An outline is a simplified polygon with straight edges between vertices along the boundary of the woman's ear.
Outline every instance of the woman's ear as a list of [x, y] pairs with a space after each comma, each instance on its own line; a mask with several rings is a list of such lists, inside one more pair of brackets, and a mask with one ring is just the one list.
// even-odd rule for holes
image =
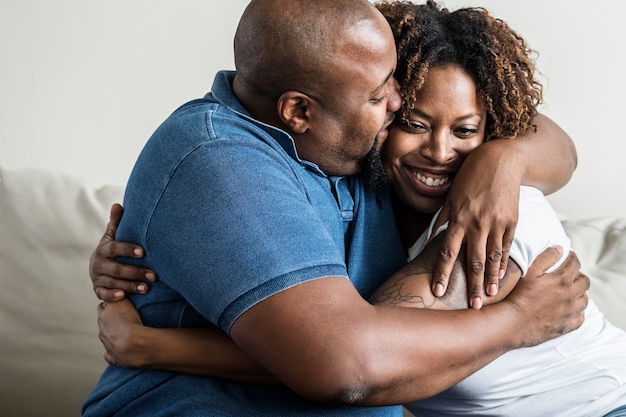
[[281, 121], [288, 126], [291, 131], [297, 134], [303, 134], [309, 129], [310, 121], [310, 113], [312, 101], [310, 97], [300, 92], [291, 90], [283, 93], [278, 99], [277, 108], [278, 114]]

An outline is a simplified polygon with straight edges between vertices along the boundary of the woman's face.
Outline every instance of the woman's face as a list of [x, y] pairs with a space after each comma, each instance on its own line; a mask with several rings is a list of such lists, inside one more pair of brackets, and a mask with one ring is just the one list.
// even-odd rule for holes
[[431, 69], [423, 86], [419, 91], [413, 112], [408, 119], [401, 119], [390, 132], [384, 147], [384, 156], [386, 171], [391, 180], [393, 189], [400, 199], [413, 209], [426, 213], [433, 213], [442, 206], [453, 179], [467, 155], [484, 141], [486, 114], [483, 104], [477, 94], [476, 86], [472, 78], [458, 66], [451, 65]]

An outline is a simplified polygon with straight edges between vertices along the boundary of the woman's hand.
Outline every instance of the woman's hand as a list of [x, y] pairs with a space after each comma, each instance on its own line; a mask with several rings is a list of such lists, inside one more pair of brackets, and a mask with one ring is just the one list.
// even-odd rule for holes
[[105, 349], [103, 356], [106, 361], [110, 364], [122, 367], [141, 367], [144, 362], [141, 358], [141, 354], [143, 350], [138, 342], [142, 339], [139, 337], [140, 331], [143, 326], [139, 313], [135, 308], [131, 301], [127, 299], [123, 299], [115, 302], [103, 302], [98, 305], [98, 316], [99, 338]]
[[539, 114], [533, 120], [533, 128], [513, 140], [505, 139], [492, 140], [481, 145], [469, 155], [458, 172], [437, 225], [449, 220], [449, 225], [432, 281], [433, 294], [439, 296], [445, 293], [452, 268], [463, 241], [467, 243], [468, 294], [470, 306], [479, 309], [482, 305], [482, 289], [490, 296], [497, 292], [498, 279], [502, 277], [508, 263], [509, 251], [513, 238], [518, 216], [519, 187], [523, 184], [536, 187], [546, 194], [552, 193], [565, 185], [571, 177], [577, 165], [577, 154], [573, 141], [559, 126], [546, 116]]
[[90, 258], [89, 274], [97, 297], [104, 301], [110, 302], [120, 300], [125, 297], [125, 292], [143, 294], [149, 290], [149, 285], [144, 281], [156, 281], [156, 275], [153, 271], [135, 266], [121, 263], [115, 260], [119, 256], [134, 258], [140, 258], [144, 256], [143, 248], [134, 244], [115, 241], [116, 232], [123, 214], [123, 209], [121, 205], [115, 203], [111, 208], [110, 219], [104, 234]]
[[512, 149], [506, 149], [506, 140], [498, 140], [483, 144], [469, 155], [456, 176], [447, 200], [437, 221], [436, 227], [449, 220], [449, 225], [442, 244], [431, 284], [433, 293], [439, 297], [445, 293], [453, 266], [463, 243], [467, 244], [467, 260], [468, 302], [471, 307], [479, 309], [482, 305], [484, 292], [489, 296], [497, 295], [499, 280], [504, 276], [509, 258], [509, 252], [518, 218], [519, 198], [522, 170]]

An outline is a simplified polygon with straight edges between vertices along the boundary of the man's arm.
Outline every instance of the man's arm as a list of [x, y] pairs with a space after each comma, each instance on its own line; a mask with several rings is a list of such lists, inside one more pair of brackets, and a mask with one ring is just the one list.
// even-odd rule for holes
[[442, 246], [431, 285], [433, 293], [440, 297], [445, 293], [452, 268], [463, 243], [467, 243], [468, 298], [471, 306], [479, 309], [482, 304], [483, 292], [493, 296], [497, 291], [499, 278], [505, 270], [509, 257], [509, 252], [517, 221], [517, 208], [520, 185], [530, 185], [540, 189], [546, 195], [561, 188], [570, 180], [577, 163], [576, 149], [570, 137], [550, 119], [540, 114], [533, 121], [537, 127], [512, 140], [500, 139], [484, 143], [469, 155], [456, 175], [438, 225], [449, 219], [450, 223]]
[[578, 272], [580, 265], [572, 253], [567, 262], [553, 273], [544, 273], [561, 255], [553, 249], [548, 249], [533, 264], [526, 276], [503, 302], [477, 310], [446, 311], [375, 306], [367, 303], [345, 277], [326, 277], [291, 287], [260, 302], [241, 315], [230, 329], [233, 340], [245, 353], [289, 387], [304, 396], [318, 401], [368, 406], [406, 403], [429, 397], [450, 387], [509, 350], [538, 344], [581, 326], [587, 301], [588, 278]]
[[[98, 321], [101, 341], [105, 348], [104, 357], [108, 362], [117, 366], [156, 369], [229, 379], [247, 383], [274, 385], [281, 383], [238, 347], [228, 335], [216, 328], [204, 329], [154, 328], [144, 326], [138, 312], [128, 299], [117, 302], [101, 303], [98, 309]], [[467, 298], [464, 256], [459, 257], [452, 272], [449, 288], [444, 297], [436, 297], [431, 293], [429, 283], [444, 234], [440, 234], [432, 240], [409, 267], [392, 277], [380, 287], [370, 300], [372, 304], [413, 308], [426, 308], [446, 310], [468, 309]], [[512, 289], [521, 275], [516, 263], [510, 261], [507, 272], [500, 282], [500, 290], [497, 296], [486, 298], [486, 305], [501, 301]]]
[[487, 306], [480, 310], [471, 309], [448, 311], [374, 306], [363, 300], [348, 280], [338, 277], [322, 278], [292, 287], [262, 301], [243, 313], [231, 328], [231, 335], [238, 345], [289, 387], [305, 397], [324, 402], [333, 402], [365, 406], [400, 404], [427, 398], [450, 387], [511, 349], [534, 345], [579, 327], [583, 321], [583, 311], [587, 303], [588, 278], [578, 273], [579, 264], [573, 254], [559, 273], [544, 273], [562, 254], [551, 247], [535, 261], [526, 276], [503, 302]]

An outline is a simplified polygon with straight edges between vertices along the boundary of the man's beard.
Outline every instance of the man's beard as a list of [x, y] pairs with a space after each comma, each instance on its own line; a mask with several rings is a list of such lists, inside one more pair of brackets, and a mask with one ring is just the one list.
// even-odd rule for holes
[[378, 144], [378, 139], [376, 139], [373, 146], [363, 160], [361, 175], [366, 188], [376, 193], [385, 191], [389, 189], [390, 183], [389, 177], [386, 174], [380, 150]]

